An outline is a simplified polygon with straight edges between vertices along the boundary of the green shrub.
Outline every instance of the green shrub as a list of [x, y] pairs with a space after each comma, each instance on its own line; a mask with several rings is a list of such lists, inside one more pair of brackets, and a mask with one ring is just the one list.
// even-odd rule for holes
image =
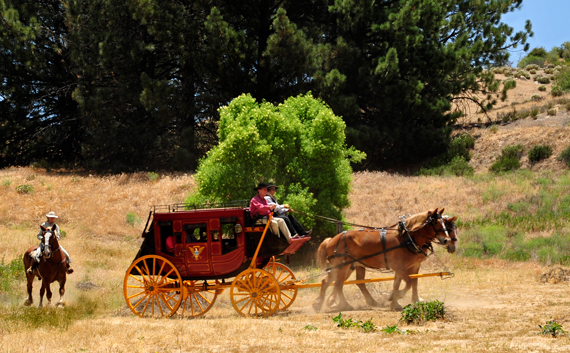
[[565, 162], [570, 168], [570, 146], [568, 147], [562, 151], [558, 158], [558, 160]]
[[529, 150], [528, 156], [529, 160], [533, 163], [535, 163], [539, 161], [547, 158], [551, 156], [552, 154], [552, 149], [550, 146], [546, 145], [537, 145], [533, 147]]
[[461, 156], [456, 156], [447, 164], [430, 168], [422, 167], [417, 173], [417, 175], [434, 176], [434, 175], [443, 176], [470, 176], [474, 174], [474, 168], [470, 166], [468, 162]]
[[132, 212], [128, 212], [126, 215], [126, 222], [132, 227], [136, 226], [135, 225], [135, 224], [139, 224], [142, 222], [140, 218], [134, 213]]
[[34, 192], [35, 191], [35, 187], [31, 185], [25, 184], [21, 185], [20, 185], [15, 188], [16, 191], [21, 194], [29, 194]]
[[546, 91], [546, 86], [542, 85], [538, 87], [538, 90], [541, 91]]
[[[250, 94], [243, 94], [236, 98], [228, 105], [221, 108], [218, 132], [219, 143], [208, 152], [207, 156], [201, 159], [195, 176], [197, 190], [185, 200], [187, 204], [201, 204], [208, 200], [212, 202], [251, 198], [253, 187], [260, 182], [273, 182], [280, 186], [279, 200], [302, 212], [340, 219], [343, 211], [349, 204], [348, 194], [352, 177], [351, 163], [360, 163], [365, 157], [364, 153], [346, 145], [346, 125], [342, 118], [334, 114], [330, 107], [310, 94], [288, 98], [284, 103], [276, 105], [269, 102], [258, 103]], [[334, 230], [334, 225], [319, 223], [316, 233]], [[314, 219], [304, 218], [299, 220], [311, 229], [315, 224]]]
[[408, 324], [412, 323], [419, 324], [424, 324], [428, 321], [435, 321], [438, 319], [442, 319], [445, 317], [446, 311], [444, 303], [437, 300], [429, 302], [418, 302], [411, 304], [405, 306], [402, 311], [400, 320]]
[[524, 66], [525, 70], [531, 71], [529, 70], [538, 70], [539, 68], [539, 66], [535, 64], [529, 64], [529, 65]]
[[549, 109], [547, 110], [547, 114], [550, 116], [555, 116], [557, 113], [557, 111], [554, 107], [553, 109]]
[[531, 110], [531, 113], [530, 113], [533, 119], [536, 119], [539, 112], [539, 109], [535, 107], [534, 106]]
[[541, 84], [549, 84], [550, 82], [550, 81], [549, 77], [545, 76], [540, 76], [536, 78], [536, 81]]
[[22, 259], [22, 254], [17, 258], [13, 259], [10, 263], [6, 264], [5, 262], [5, 258], [3, 257], [0, 263], [0, 292], [4, 292], [8, 293], [13, 291], [13, 287], [17, 285], [20, 282], [25, 280], [24, 267]]
[[496, 173], [519, 169], [520, 167], [520, 158], [522, 154], [523, 147], [519, 144], [520, 145], [509, 146], [504, 148], [501, 154], [497, 160], [491, 166], [489, 170]]
[[9, 178], [6, 178], [2, 180], [2, 186], [7, 187], [9, 187], [10, 186], [12, 182]]
[[545, 57], [536, 56], [532, 55], [529, 54], [519, 62], [517, 66], [521, 68], [526, 66], [529, 65], [534, 65], [541, 66], [543, 65], [545, 61]]
[[148, 180], [152, 182], [153, 181], [154, 181], [158, 180], [160, 176], [159, 175], [158, 173], [152, 172], [148, 172], [147, 175]]
[[531, 95], [530, 101], [534, 101], [536, 102], [544, 99], [544, 98], [538, 95], [533, 95], [532, 97]]
[[564, 93], [570, 92], [570, 67], [567, 66], [563, 68], [557, 76], [553, 85], [552, 89]]

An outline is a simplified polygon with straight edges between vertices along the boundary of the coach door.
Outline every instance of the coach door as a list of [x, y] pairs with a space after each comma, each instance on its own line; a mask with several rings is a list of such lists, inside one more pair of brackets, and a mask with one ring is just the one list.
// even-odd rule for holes
[[184, 223], [182, 227], [182, 235], [184, 240], [185, 260], [187, 271], [189, 276], [196, 275], [207, 275], [211, 273], [210, 253], [211, 241], [209, 234], [208, 223], [207, 221], [197, 221], [199, 222], [188, 223]]

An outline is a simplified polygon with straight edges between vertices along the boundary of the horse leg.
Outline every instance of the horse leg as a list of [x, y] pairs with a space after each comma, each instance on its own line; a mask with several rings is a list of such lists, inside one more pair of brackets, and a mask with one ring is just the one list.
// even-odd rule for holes
[[43, 297], [46, 290], [46, 281], [44, 280], [42, 280], [42, 287], [40, 289], [40, 296], [38, 308], [39, 307], [41, 308], [43, 305]]
[[33, 281], [35, 277], [33, 274], [26, 274], [27, 280], [27, 288], [28, 298], [25, 300], [24, 305], [29, 306], [33, 304], [32, 290], [33, 288]]
[[349, 311], [354, 309], [347, 301], [345, 297], [343, 292], [343, 288], [344, 282], [352, 271], [347, 265], [346, 268], [340, 269], [337, 276], [334, 287], [333, 293], [338, 297], [339, 303], [336, 309], [339, 311]]
[[[407, 273], [404, 277], [396, 272], [393, 289], [392, 293], [389, 300], [391, 301], [391, 309], [396, 310], [401, 310], [402, 308], [401, 304], [399, 303], [399, 299], [403, 298], [412, 285], [411, 280]], [[402, 290], [399, 289], [402, 279], [405, 281], [406, 285]]]
[[[365, 283], [360, 283], [362, 284], [357, 284], [358, 287], [364, 296], [366, 301], [369, 306], [374, 307], [379, 307], [380, 305], [377, 301], [373, 299], [370, 293], [367, 289]], [[356, 267], [356, 280], [361, 280], [365, 279], [366, 269], [363, 267]]]
[[65, 293], [65, 288], [66, 278], [65, 274], [63, 277], [58, 280], [59, 284], [59, 292], [60, 298], [56, 306], [64, 306], [65, 304], [63, 301], [63, 297]]
[[51, 305], [51, 300], [52, 296], [51, 285], [46, 280], [46, 297], [48, 301], [48, 306]]
[[337, 273], [337, 270], [333, 270], [322, 280], [321, 285], [319, 296], [315, 302], [313, 304], [313, 308], [316, 312], [320, 312], [321, 309], [325, 298], [326, 292], [326, 291], [328, 287], [332, 281], [332, 279], [336, 277]]
[[[423, 298], [419, 297], [418, 292], [418, 278], [413, 278], [415, 279], [411, 279], [412, 285], [412, 302], [414, 303], [419, 302], [423, 302], [424, 300]], [[411, 269], [411, 273], [409, 274], [419, 274], [420, 264], [418, 264]]]

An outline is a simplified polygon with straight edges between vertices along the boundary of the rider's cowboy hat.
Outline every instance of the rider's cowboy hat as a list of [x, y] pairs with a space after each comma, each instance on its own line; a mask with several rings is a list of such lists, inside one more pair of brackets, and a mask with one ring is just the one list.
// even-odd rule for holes
[[276, 190], [280, 188], [279, 187], [272, 183], [269, 183], [268, 185], [268, 189], [273, 188]]
[[51, 218], [58, 218], [58, 216], [54, 214], [56, 213], [54, 211], [50, 211], [46, 216], [46, 217]]
[[257, 187], [254, 188], [255, 191], [256, 189], [256, 191], [263, 188], [268, 188], [270, 184], [266, 183], [259, 183]]

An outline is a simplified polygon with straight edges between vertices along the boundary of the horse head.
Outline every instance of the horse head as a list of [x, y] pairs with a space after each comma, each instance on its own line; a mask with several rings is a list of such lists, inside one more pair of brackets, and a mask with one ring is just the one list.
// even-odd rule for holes
[[[57, 251], [59, 248], [57, 237], [55, 234], [56, 225], [55, 224], [50, 228], [46, 228], [42, 226], [41, 227], [44, 232], [43, 237], [43, 251], [42, 256], [47, 259], [51, 257], [54, 251]], [[56, 250], [52, 250], [53, 247]]]
[[447, 246], [451, 239], [442, 216], [444, 209], [440, 211], [436, 208], [433, 212], [429, 211], [412, 216], [406, 220], [409, 224], [409, 231], [414, 232], [424, 229], [428, 231], [428, 235], [421, 235], [425, 238], [429, 238], [429, 241], [436, 240], [440, 245]]
[[453, 253], [456, 251], [457, 235], [457, 227], [454, 222], [456, 221], [458, 217], [443, 216], [443, 219], [450, 236], [450, 241], [447, 245], [447, 249], [448, 253]]

